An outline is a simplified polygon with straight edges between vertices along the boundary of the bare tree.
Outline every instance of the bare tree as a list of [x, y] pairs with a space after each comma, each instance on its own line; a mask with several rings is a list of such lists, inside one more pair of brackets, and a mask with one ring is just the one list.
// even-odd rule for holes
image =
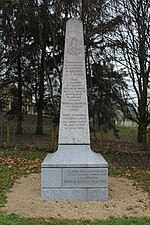
[[[129, 78], [129, 85], [132, 91], [132, 99], [131, 96], [131, 92], [126, 95], [126, 100], [130, 100], [127, 102], [130, 104], [121, 104], [122, 109], [126, 117], [130, 119], [135, 121], [138, 125], [138, 130], [137, 141], [146, 145], [147, 127], [150, 122], [150, 115], [149, 108], [150, 104], [148, 95], [150, 95], [149, 89], [150, 73], [149, 42], [149, 29], [150, 25], [149, 14], [149, 7], [148, 0], [122, 0], [120, 1], [116, 1], [115, 10], [112, 12], [118, 15], [122, 15], [122, 22], [114, 36], [110, 37], [112, 38], [111, 42], [114, 47], [115, 59], [120, 66], [124, 69]], [[135, 113], [131, 113], [131, 107], [133, 112]]]

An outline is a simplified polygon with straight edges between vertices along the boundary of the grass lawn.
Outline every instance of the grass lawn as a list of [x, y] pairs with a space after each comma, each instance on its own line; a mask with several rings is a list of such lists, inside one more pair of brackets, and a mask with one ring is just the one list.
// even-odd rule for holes
[[0, 214], [0, 224], [3, 225], [149, 225], [150, 223], [150, 222], [148, 219], [144, 218], [133, 218], [115, 219], [111, 219], [103, 221], [81, 221], [63, 220], [53, 220], [50, 222], [46, 222], [41, 220], [27, 219], [19, 217], [18, 216], [13, 214], [9, 215], [4, 214]]
[[[109, 166], [109, 174], [113, 176], [120, 176], [127, 177], [134, 180], [136, 185], [140, 186], [146, 191], [150, 193], [150, 183], [149, 162], [150, 152], [143, 152], [135, 149], [136, 143], [135, 144], [134, 149], [130, 148], [131, 142], [136, 135], [136, 129], [128, 127], [122, 128], [120, 127], [122, 134], [121, 138], [119, 140], [115, 140], [111, 133], [108, 139], [109, 147], [108, 149], [106, 145], [104, 145], [104, 150], [102, 153], [108, 162]], [[42, 161], [48, 152], [48, 149], [43, 149], [35, 148], [33, 146], [26, 148], [21, 147], [11, 148], [0, 148], [0, 206], [4, 205], [6, 201], [6, 194], [9, 189], [13, 184], [16, 179], [24, 174], [35, 173], [40, 172], [40, 167]], [[150, 220], [147, 218], [137, 218], [111, 219], [104, 221], [81, 221], [53, 220], [50, 222], [46, 222], [41, 220], [27, 219], [21, 218], [16, 215], [7, 215], [3, 213], [0, 213], [0, 225], [73, 225], [77, 224], [82, 225], [150, 225]], [[100, 143], [96, 139], [93, 143], [93, 149], [98, 151]], [[130, 139], [129, 137], [132, 133], [132, 138]], [[125, 146], [130, 143], [128, 147]], [[106, 139], [106, 136], [103, 138]], [[127, 137], [125, 136], [127, 133]]]

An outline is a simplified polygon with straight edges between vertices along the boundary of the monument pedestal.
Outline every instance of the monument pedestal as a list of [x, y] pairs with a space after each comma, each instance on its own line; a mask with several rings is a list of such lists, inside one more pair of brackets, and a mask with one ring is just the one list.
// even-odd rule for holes
[[108, 166], [102, 155], [94, 153], [90, 148], [89, 118], [88, 112], [87, 89], [86, 81], [84, 48], [83, 25], [81, 21], [76, 19], [69, 19], [66, 25], [65, 52], [64, 57], [63, 77], [62, 83], [61, 106], [60, 115], [58, 149], [56, 153], [52, 154], [48, 154], [42, 164], [42, 197], [49, 199], [87, 200], [108, 200]]
[[48, 154], [42, 164], [42, 172], [41, 176], [42, 190], [42, 197], [47, 199], [56, 200], [80, 200], [99, 201], [99, 200], [103, 201], [108, 199], [108, 171], [107, 167], [108, 167], [107, 163], [101, 154], [94, 153], [90, 148], [90, 145], [59, 145], [57, 152], [52, 154]]

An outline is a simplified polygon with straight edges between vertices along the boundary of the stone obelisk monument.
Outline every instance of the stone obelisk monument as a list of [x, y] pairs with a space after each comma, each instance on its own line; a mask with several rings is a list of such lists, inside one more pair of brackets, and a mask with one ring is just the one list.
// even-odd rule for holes
[[64, 56], [63, 79], [62, 87], [61, 106], [60, 116], [59, 133], [58, 149], [55, 153], [47, 155], [42, 164], [42, 172], [41, 176], [42, 190], [42, 197], [49, 199], [76, 200], [108, 200], [108, 165], [102, 155], [93, 152], [90, 147], [89, 122], [88, 109], [85, 64], [83, 30], [83, 26], [81, 21], [76, 19], [69, 19], [66, 25], [65, 50]]

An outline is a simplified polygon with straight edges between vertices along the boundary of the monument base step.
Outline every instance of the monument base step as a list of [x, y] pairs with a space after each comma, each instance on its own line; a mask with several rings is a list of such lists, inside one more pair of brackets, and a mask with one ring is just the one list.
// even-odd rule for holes
[[42, 190], [41, 197], [46, 199], [55, 200], [75, 200], [92, 201], [104, 201], [108, 200], [108, 189], [106, 188], [85, 188], [71, 189], [45, 189], [43, 188]]
[[58, 149], [55, 153], [49, 154], [46, 157], [42, 163], [42, 168], [45, 167], [96, 167], [107, 168], [108, 166], [108, 164], [101, 154], [96, 153], [91, 150], [90, 145], [60, 145], [59, 144]]
[[42, 164], [41, 175], [42, 193], [42, 197], [49, 199], [76, 200], [96, 200], [94, 201], [103, 200], [108, 200], [108, 165], [106, 161], [101, 154], [97, 154], [90, 149], [90, 145], [59, 145], [58, 149], [56, 153], [48, 154], [44, 160]]

